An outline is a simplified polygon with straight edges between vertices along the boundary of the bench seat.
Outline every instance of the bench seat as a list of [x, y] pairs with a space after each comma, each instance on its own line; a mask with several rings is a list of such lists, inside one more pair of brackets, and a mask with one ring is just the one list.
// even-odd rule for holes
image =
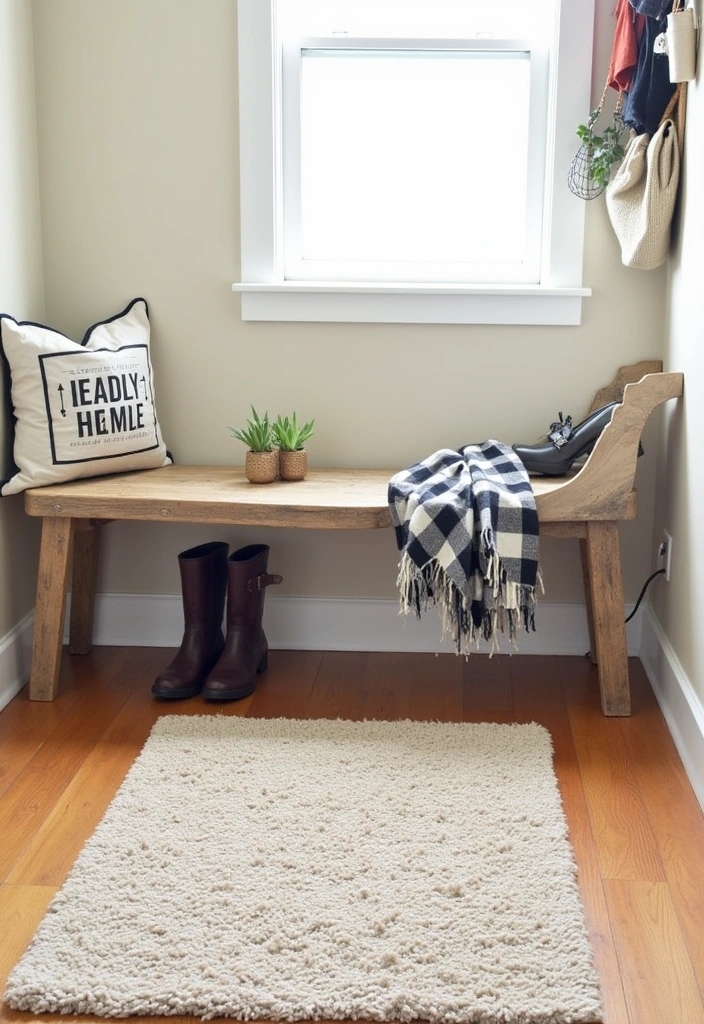
[[[92, 643], [93, 613], [101, 528], [110, 521], [121, 520], [305, 529], [376, 529], [391, 528], [386, 486], [395, 469], [311, 469], [305, 481], [252, 485], [245, 478], [243, 468], [175, 465], [151, 470], [100, 477], [26, 490], [25, 511], [43, 519], [38, 576], [30, 691], [32, 700], [53, 700], [56, 694], [61, 656], [66, 589], [73, 567], [69, 650], [73, 653], [87, 653]], [[613, 400], [622, 400], [583, 467], [561, 478], [532, 478], [541, 534], [580, 539], [592, 655], [598, 666], [602, 706], [606, 715], [629, 715], [630, 705], [618, 523], [637, 517], [637, 495], [633, 486], [639, 437], [646, 419], [655, 406], [682, 393], [682, 374], [661, 372], [661, 363], [647, 362], [620, 369], [618, 378], [595, 396], [592, 409]]]
[[[155, 469], [96, 478], [33, 489], [26, 493], [25, 509], [31, 515], [69, 517], [84, 519], [156, 521], [305, 529], [373, 529], [389, 527], [391, 523], [387, 501], [387, 484], [395, 469], [310, 469], [305, 481], [253, 485], [248, 482], [241, 467], [171, 465]], [[533, 478], [532, 482], [541, 526], [553, 518], [550, 509], [553, 494], [577, 475], [555, 478]], [[618, 518], [633, 519], [637, 513], [637, 493], [632, 489]], [[556, 519], [571, 519], [570, 508], [555, 508]]]

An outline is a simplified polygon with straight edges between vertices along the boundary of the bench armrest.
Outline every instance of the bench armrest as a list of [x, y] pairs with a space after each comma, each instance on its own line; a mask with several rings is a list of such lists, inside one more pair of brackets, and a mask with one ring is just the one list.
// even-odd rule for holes
[[649, 372], [634, 382], [631, 375], [644, 367], [662, 366], [658, 363], [641, 363], [631, 367], [622, 367], [614, 382], [598, 392], [591, 407], [591, 411], [611, 401], [620, 401], [609, 424], [603, 431], [583, 467], [550, 495], [548, 512], [551, 519], [625, 519], [633, 517], [633, 491], [640, 437], [649, 415], [659, 404], [683, 394], [683, 374], [674, 372]]

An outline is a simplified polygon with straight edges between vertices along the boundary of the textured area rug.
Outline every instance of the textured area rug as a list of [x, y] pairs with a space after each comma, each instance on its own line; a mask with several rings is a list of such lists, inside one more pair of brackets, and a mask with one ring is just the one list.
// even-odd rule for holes
[[5, 999], [15, 1010], [106, 1015], [177, 1015], [281, 1020], [353, 1018], [525, 1024], [561, 1024], [601, 1020], [600, 1000], [552, 758], [551, 736], [539, 725], [263, 720], [218, 715], [161, 718], [8, 981]]

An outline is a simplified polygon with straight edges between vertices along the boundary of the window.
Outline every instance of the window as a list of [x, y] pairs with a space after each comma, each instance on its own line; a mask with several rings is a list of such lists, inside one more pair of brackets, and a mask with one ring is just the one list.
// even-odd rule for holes
[[[401, 40], [390, 43], [360, 39], [345, 41], [300, 41], [285, 52], [283, 82], [284, 117], [282, 190], [284, 278], [294, 280], [537, 282], [539, 277], [544, 173], [545, 103], [535, 102], [545, 89], [546, 65], [526, 43], [478, 42], [439, 44]], [[539, 110], [531, 118], [530, 99]]]
[[471, 0], [285, 0], [239, 0], [239, 30], [242, 260], [242, 314], [244, 319], [491, 323], [579, 323], [584, 290], [581, 280], [584, 204], [566, 189], [566, 172], [577, 145], [575, 128], [588, 109], [593, 3], [568, 4], [566, 0], [506, 0], [497, 8]]

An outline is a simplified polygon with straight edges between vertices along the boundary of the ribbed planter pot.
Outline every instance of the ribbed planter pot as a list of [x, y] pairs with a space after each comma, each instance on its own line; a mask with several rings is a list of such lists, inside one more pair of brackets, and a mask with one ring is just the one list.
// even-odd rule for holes
[[278, 473], [278, 451], [274, 450], [263, 452], [255, 452], [248, 449], [245, 460], [245, 475], [250, 482], [259, 484], [270, 483], [276, 480]]
[[297, 450], [280, 450], [279, 455], [279, 472], [282, 480], [291, 481], [299, 481], [305, 479], [308, 469], [308, 458], [306, 449], [299, 449]]

